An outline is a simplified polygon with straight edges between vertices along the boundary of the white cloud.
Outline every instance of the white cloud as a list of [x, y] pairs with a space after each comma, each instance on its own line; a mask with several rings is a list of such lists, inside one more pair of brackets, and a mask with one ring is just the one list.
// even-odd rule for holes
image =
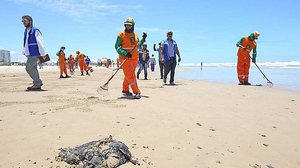
[[105, 2], [101, 0], [10, 0], [13, 2], [17, 4], [29, 4], [37, 6], [44, 9], [48, 9], [56, 11], [64, 14], [71, 17], [75, 17], [76, 19], [93, 20], [98, 20], [104, 17], [105, 16], [107, 16], [124, 11], [133, 11], [142, 8], [143, 6], [138, 4], [136, 5], [120, 5], [112, 4], [108, 2]]

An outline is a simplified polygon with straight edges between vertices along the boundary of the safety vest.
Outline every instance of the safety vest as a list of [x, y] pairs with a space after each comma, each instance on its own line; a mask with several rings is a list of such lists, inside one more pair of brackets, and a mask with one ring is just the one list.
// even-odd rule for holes
[[[29, 33], [28, 42], [28, 48], [30, 56], [38, 56], [40, 55], [38, 46], [35, 34], [36, 31], [38, 31], [40, 30], [34, 27], [30, 27], [32, 28], [30, 29], [28, 35]], [[25, 45], [27, 37], [27, 29], [25, 29], [24, 36], [24, 41], [23, 45], [25, 48]]]
[[[120, 32], [118, 36], [119, 36], [122, 41], [121, 46], [122, 48], [128, 52], [130, 52], [132, 55], [132, 59], [138, 59], [139, 54], [138, 49], [139, 48], [135, 46], [137, 46], [139, 41], [138, 40], [138, 36], [134, 33]], [[134, 47], [136, 47], [135, 51], [134, 49], [133, 51]]]
[[[170, 61], [170, 56], [168, 50], [169, 46], [170, 48], [168, 41], [169, 40], [164, 40], [163, 43], [163, 50], [164, 60], [168, 61], [169, 59]], [[174, 60], [176, 60], [176, 57], [177, 45], [176, 41], [172, 40], [172, 41], [174, 48]]]
[[240, 48], [238, 50], [238, 55], [242, 55], [249, 56], [250, 51], [251, 52], [254, 47], [256, 47], [256, 43], [255, 40], [251, 41], [248, 36], [245, 36], [243, 39], [242, 43], [240, 44], [243, 46], [247, 48], [247, 50]]
[[[140, 49], [139, 52], [139, 62], [140, 64], [144, 64], [148, 63], [149, 57], [149, 51], [147, 48], [146, 51], [143, 51], [143, 49]], [[143, 54], [145, 54], [145, 58], [143, 58]], [[144, 52], [146, 53], [143, 53]]]

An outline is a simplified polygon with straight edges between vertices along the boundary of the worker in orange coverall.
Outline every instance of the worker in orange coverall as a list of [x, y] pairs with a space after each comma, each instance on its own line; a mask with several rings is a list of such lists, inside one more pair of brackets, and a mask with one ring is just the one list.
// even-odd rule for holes
[[[256, 47], [257, 45], [255, 40], [258, 39], [259, 35], [260, 35], [259, 32], [255, 32], [253, 33], [252, 33], [248, 36], [243, 37], [240, 41], [237, 42], [236, 46], [239, 47], [237, 54], [238, 58], [237, 67], [237, 71], [239, 83], [239, 85], [251, 85], [248, 80], [249, 80], [249, 76], [250, 62], [251, 58], [253, 63], [256, 63], [256, 54], [257, 56]], [[253, 49], [252, 56], [253, 57], [250, 57], [250, 53]]]
[[87, 66], [85, 61], [85, 57], [84, 53], [80, 53], [79, 51], [76, 51], [77, 56], [76, 58], [79, 64], [80, 69], [81, 73], [81, 76], [84, 76], [83, 71], [86, 71], [86, 75], [90, 75], [88, 71], [89, 71], [89, 67]]
[[122, 91], [126, 96], [131, 96], [132, 94], [129, 90], [129, 85], [135, 95], [134, 96], [135, 99], [140, 99], [141, 97], [136, 78], [135, 74], [136, 66], [137, 68], [139, 54], [138, 50], [141, 46], [146, 40], [147, 34], [143, 33], [142, 39], [140, 42], [137, 35], [134, 31], [134, 28], [135, 24], [134, 19], [129, 17], [129, 19], [128, 17], [124, 23], [125, 29], [125, 30], [119, 33], [115, 44], [115, 48], [119, 55], [119, 59], [121, 63], [125, 60], [124, 64], [122, 66], [124, 77]]
[[68, 59], [69, 69], [71, 73], [71, 75], [74, 71], [74, 63], [75, 61], [72, 55], [73, 54], [71, 54]]
[[[60, 69], [60, 78], [68, 78], [70, 77], [67, 73], [66, 61], [65, 54], [64, 52], [65, 48], [63, 45], [57, 53], [58, 58], [59, 56], [58, 61]], [[63, 72], [65, 75], [66, 76], [63, 76]]]

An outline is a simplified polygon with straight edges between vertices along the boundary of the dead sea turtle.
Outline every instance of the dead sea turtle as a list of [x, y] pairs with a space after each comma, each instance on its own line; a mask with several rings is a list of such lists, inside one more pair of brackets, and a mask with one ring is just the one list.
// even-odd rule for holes
[[60, 148], [59, 153], [57, 159], [59, 161], [63, 161], [71, 165], [78, 165], [78, 167], [89, 168], [115, 168], [119, 166], [128, 162], [128, 161], [135, 165], [140, 165], [137, 161], [132, 159], [132, 156], [127, 146], [123, 143], [119, 141], [112, 139], [112, 136], [108, 136], [110, 137], [95, 141], [89, 142], [74, 148]]

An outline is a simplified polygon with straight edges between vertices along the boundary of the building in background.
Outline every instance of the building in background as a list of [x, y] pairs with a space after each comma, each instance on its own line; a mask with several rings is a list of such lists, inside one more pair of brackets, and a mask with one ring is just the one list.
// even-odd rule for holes
[[11, 65], [11, 62], [10, 51], [6, 50], [0, 50], [0, 65]]

